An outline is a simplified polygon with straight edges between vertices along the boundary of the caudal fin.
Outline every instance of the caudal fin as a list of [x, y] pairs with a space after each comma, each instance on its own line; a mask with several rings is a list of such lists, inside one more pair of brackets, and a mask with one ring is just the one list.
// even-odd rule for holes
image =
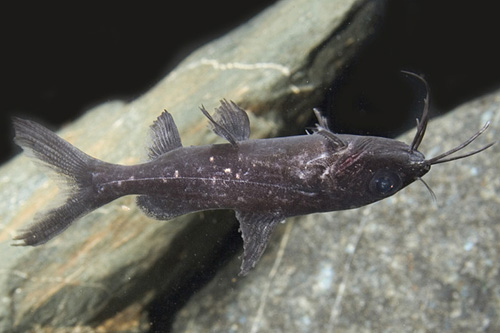
[[89, 156], [41, 125], [28, 120], [14, 118], [13, 123], [15, 130], [15, 142], [20, 146], [31, 156], [44, 163], [66, 179], [68, 187], [66, 201], [60, 206], [36, 217], [34, 223], [19, 233], [14, 239], [21, 242], [12, 245], [41, 245], [66, 229], [72, 222], [103, 204], [97, 204], [92, 184], [92, 172], [99, 163], [105, 163]]

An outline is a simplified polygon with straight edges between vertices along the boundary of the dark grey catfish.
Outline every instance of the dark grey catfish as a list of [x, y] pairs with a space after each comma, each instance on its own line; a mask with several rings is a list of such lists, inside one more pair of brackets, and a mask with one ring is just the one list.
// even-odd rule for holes
[[129, 166], [111, 164], [92, 158], [40, 125], [28, 120], [14, 119], [17, 144], [67, 178], [70, 190], [67, 199], [63, 205], [48, 212], [13, 239], [21, 241], [19, 245], [38, 245], [46, 242], [63, 231], [75, 220], [105, 204], [125, 195], [138, 195], [137, 204], [149, 217], [166, 220], [195, 211], [218, 209], [234, 209], [239, 222], [244, 244], [244, 252], [241, 274], [246, 274], [259, 260], [277, 224], [292, 216], [349, 209], [363, 206], [390, 196], [429, 172], [431, 165], [469, 156], [488, 148], [491, 144], [465, 155], [445, 158], [468, 145], [485, 130], [488, 124], [468, 140], [454, 149], [428, 160], [417, 149], [423, 138], [428, 120], [428, 102], [426, 97], [424, 112], [411, 146], [392, 139], [377, 137], [334, 134], [329, 130], [325, 119], [317, 112], [319, 124], [310, 135], [254, 140], [249, 140], [250, 128], [247, 113], [234, 103], [223, 100], [212, 117], [202, 106], [201, 111], [207, 116], [215, 133], [228, 140], [229, 144], [183, 147], [178, 131], [171, 115], [165, 110], [151, 126], [153, 139], [149, 151], [150, 162]]

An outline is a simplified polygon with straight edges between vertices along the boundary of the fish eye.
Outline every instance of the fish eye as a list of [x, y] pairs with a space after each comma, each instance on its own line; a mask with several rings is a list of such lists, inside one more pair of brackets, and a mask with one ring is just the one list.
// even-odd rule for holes
[[387, 170], [380, 170], [375, 173], [370, 182], [369, 187], [370, 191], [377, 194], [384, 196], [388, 196], [393, 194], [399, 190], [402, 186], [402, 182], [400, 177], [397, 173]]

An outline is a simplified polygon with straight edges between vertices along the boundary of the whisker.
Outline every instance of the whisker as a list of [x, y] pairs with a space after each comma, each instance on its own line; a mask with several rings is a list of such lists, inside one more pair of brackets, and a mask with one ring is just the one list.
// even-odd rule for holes
[[417, 131], [413, 140], [410, 146], [410, 151], [414, 151], [417, 150], [423, 139], [427, 126], [429, 118], [428, 113], [429, 115], [429, 87], [427, 81], [421, 76], [411, 72], [405, 71], [401, 71], [406, 74], [413, 76], [417, 78], [425, 84], [426, 93], [426, 97], [424, 99], [424, 109], [420, 121], [417, 118]]
[[421, 181], [427, 189], [431, 195], [432, 198], [434, 203], [437, 204], [437, 198], [434, 192], [430, 187], [422, 178], [418, 177], [417, 180]]
[[427, 160], [428, 163], [432, 165], [437, 164], [443, 163], [463, 158], [474, 155], [489, 148], [490, 147], [496, 143], [494, 142], [489, 144], [479, 149], [466, 154], [448, 158], [444, 158], [453, 154], [458, 151], [462, 150], [480, 136], [489, 126], [490, 122], [487, 122], [482, 128], [467, 140], [461, 144], [454, 148], [446, 152]]
[[497, 142], [493, 142], [479, 149], [466, 154], [461, 155], [445, 159], [441, 159], [434, 161], [434, 158], [427, 161], [429, 162], [433, 165], [443, 163], [460, 159], [468, 157], [474, 155], [483, 151], [489, 148], [495, 144]]

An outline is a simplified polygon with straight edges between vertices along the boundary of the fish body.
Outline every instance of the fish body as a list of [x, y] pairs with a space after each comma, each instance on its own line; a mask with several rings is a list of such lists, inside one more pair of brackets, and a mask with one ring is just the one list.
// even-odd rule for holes
[[[130, 166], [107, 163], [89, 156], [40, 125], [28, 120], [15, 119], [16, 142], [36, 158], [47, 164], [68, 181], [69, 194], [64, 204], [48, 212], [14, 238], [24, 245], [41, 245], [66, 229], [72, 222], [90, 212], [122, 196], [137, 195], [138, 206], [149, 216], [162, 221], [192, 212], [217, 209], [234, 209], [239, 222], [244, 244], [244, 251], [241, 274], [245, 275], [259, 260], [276, 225], [288, 217], [319, 212], [336, 211], [360, 207], [393, 195], [428, 172], [432, 164], [441, 163], [444, 157], [464, 147], [428, 160], [417, 149], [425, 131], [427, 120], [425, 110], [413, 143], [409, 145], [396, 140], [377, 137], [333, 134], [328, 128], [326, 120], [317, 113], [319, 124], [312, 134], [308, 135], [256, 140], [249, 139], [250, 129], [248, 117], [245, 111], [232, 102], [223, 101], [212, 117], [203, 107], [202, 111], [207, 117], [215, 133], [226, 139], [230, 143], [199, 146], [183, 147], [178, 131], [171, 115], [166, 111], [151, 125], [152, 143], [149, 149], [149, 162]], [[488, 146], [465, 156], [485, 150]]]
[[[299, 215], [356, 208], [384, 198], [386, 195], [370, 190], [370, 182], [373, 175], [393, 167], [397, 161], [386, 154], [368, 149], [375, 141], [381, 146], [395, 140], [370, 137], [339, 135], [348, 147], [339, 151], [325, 136], [315, 133], [310, 135], [243, 141], [234, 146], [230, 144], [219, 144], [203, 146], [181, 147], [168, 152], [149, 162], [133, 166], [109, 165], [94, 173], [93, 183], [96, 193], [111, 197], [120, 197], [126, 195], [141, 195], [138, 200], [140, 207], [149, 215], [157, 219], [168, 219], [191, 212], [214, 209], [230, 209], [265, 213], [271, 212], [284, 218]], [[411, 171], [411, 175], [394, 173], [398, 179], [414, 180], [412, 176], [421, 175], [429, 170], [423, 163], [425, 157], [417, 152], [410, 153], [408, 145], [400, 144], [401, 151], [396, 154], [399, 158], [406, 157], [400, 162], [401, 166], [412, 163], [416, 166]], [[148, 203], [152, 200], [157, 202], [162, 213], [156, 215]], [[366, 159], [381, 160], [385, 163], [374, 163], [366, 170]]]

